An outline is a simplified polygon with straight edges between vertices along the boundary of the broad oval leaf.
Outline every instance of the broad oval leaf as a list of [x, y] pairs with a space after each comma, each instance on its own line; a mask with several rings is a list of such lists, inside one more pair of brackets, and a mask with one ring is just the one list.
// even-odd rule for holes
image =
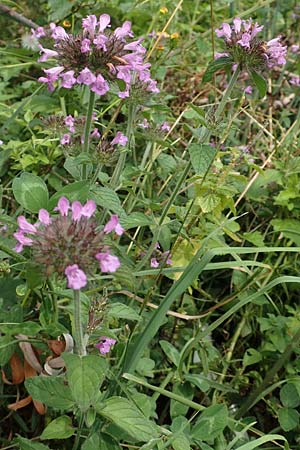
[[12, 186], [14, 196], [18, 203], [25, 209], [33, 213], [37, 213], [41, 208], [47, 209], [48, 207], [49, 196], [47, 187], [43, 179], [35, 175], [25, 172], [19, 177], [14, 179]]
[[120, 428], [124, 430], [137, 442], [147, 442], [151, 439], [158, 437], [158, 427], [144, 416], [140, 410], [127, 399], [120, 397], [111, 397], [99, 405], [96, 409], [98, 413], [112, 422]]
[[44, 440], [49, 439], [66, 439], [75, 434], [75, 430], [72, 424], [72, 419], [68, 416], [64, 415], [57, 418], [50, 422], [43, 431], [40, 438]]
[[25, 386], [27, 390], [34, 400], [40, 401], [46, 405], [50, 407], [65, 411], [72, 409], [75, 405], [69, 386], [66, 385], [63, 378], [57, 377], [34, 377], [26, 380], [25, 382]]

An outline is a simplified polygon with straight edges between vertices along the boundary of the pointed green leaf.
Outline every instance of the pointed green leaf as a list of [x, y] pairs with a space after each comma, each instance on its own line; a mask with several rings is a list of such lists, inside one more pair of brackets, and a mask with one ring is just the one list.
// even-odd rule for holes
[[49, 450], [51, 449], [47, 446], [41, 443], [32, 441], [28, 439], [22, 437], [18, 437], [16, 440], [18, 443], [20, 447], [20, 450]]
[[208, 144], [191, 144], [188, 148], [191, 160], [192, 167], [197, 175], [204, 175], [210, 167], [216, 155], [216, 149]]
[[26, 380], [25, 382], [25, 386], [27, 390], [34, 400], [40, 401], [46, 405], [60, 410], [67, 411], [74, 407], [74, 402], [69, 386], [66, 385], [63, 378], [57, 377], [34, 377]]
[[84, 412], [87, 411], [90, 406], [97, 400], [99, 393], [99, 389], [105, 377], [107, 369], [107, 364], [105, 360], [99, 356], [95, 355], [89, 355], [81, 357], [77, 355], [69, 353], [64, 353], [62, 356], [66, 364], [67, 369], [66, 373], [72, 395], [79, 408]]
[[251, 71], [251, 75], [254, 82], [258, 90], [261, 97], [263, 97], [266, 95], [267, 89], [267, 83], [265, 79], [259, 74], [255, 71]]
[[230, 66], [233, 64], [233, 60], [229, 57], [220, 57], [222, 58], [218, 58], [215, 60], [210, 62], [203, 76], [202, 81], [204, 83], [211, 81], [215, 72]]
[[156, 425], [145, 417], [139, 409], [129, 401], [127, 399], [120, 397], [111, 397], [96, 408], [98, 413], [112, 422], [120, 428], [124, 430], [137, 442], [146, 442], [153, 438], [158, 437], [158, 429]]
[[49, 439], [66, 439], [75, 434], [75, 430], [73, 426], [72, 425], [72, 419], [69, 417], [64, 415], [57, 418], [50, 422], [43, 431], [43, 432], [40, 437], [40, 438], [44, 440]]

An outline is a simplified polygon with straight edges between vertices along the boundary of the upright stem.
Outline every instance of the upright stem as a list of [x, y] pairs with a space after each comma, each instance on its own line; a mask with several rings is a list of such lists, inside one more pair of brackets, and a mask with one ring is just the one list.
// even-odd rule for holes
[[[126, 149], [123, 150], [125, 151], [121, 151], [119, 158], [112, 176], [110, 183], [111, 187], [114, 189], [118, 186], [119, 180], [125, 165], [127, 153]], [[136, 110], [135, 106], [131, 104], [131, 105], [128, 106], [128, 119], [127, 126], [126, 135], [128, 138], [128, 147], [131, 148], [133, 133], [133, 129], [132, 131], [135, 116], [135, 112]]]
[[[164, 208], [161, 215], [158, 226], [162, 226], [169, 209], [177, 195], [191, 168], [191, 162], [190, 159], [187, 163], [185, 168], [169, 198], [167, 203]], [[240, 72], [240, 67], [238, 65], [230, 80], [228, 85], [220, 102], [215, 113], [215, 122], [217, 123], [220, 118], [222, 114], [236, 82]], [[144, 265], [151, 255], [154, 249], [159, 233], [158, 231], [153, 237], [151, 245], [138, 266], [137, 270], [141, 270]], [[207, 128], [204, 133], [202, 137], [199, 139], [199, 143], [207, 143], [211, 135], [211, 130]], [[212, 165], [217, 152], [216, 152], [214, 157], [210, 163], [201, 181], [201, 187]]]
[[[92, 119], [93, 112], [95, 100], [95, 94], [94, 92], [90, 90], [88, 109], [86, 119], [84, 133], [83, 153], [89, 153], [90, 138], [90, 134]], [[82, 180], [86, 179], [87, 175], [86, 166], [87, 168], [86, 163], [83, 163], [82, 168]]]
[[84, 342], [84, 338], [82, 326], [81, 315], [81, 307], [80, 294], [80, 290], [74, 290], [74, 331], [75, 345], [76, 353], [80, 356], [85, 356], [86, 354], [86, 350]]

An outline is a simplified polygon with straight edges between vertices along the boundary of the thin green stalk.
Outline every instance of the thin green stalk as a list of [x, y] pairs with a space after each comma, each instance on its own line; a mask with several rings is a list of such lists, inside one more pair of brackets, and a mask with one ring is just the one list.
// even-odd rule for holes
[[[89, 151], [90, 139], [90, 134], [92, 119], [93, 112], [95, 100], [95, 94], [94, 92], [90, 90], [89, 99], [88, 109], [86, 119], [84, 133], [83, 153], [88, 153]], [[85, 180], [87, 176], [87, 167], [86, 163], [82, 163], [82, 179]]]
[[[116, 189], [118, 185], [120, 177], [124, 168], [126, 160], [127, 154], [127, 152], [126, 147], [124, 150], [120, 152], [120, 155], [111, 179], [110, 184], [113, 189]], [[127, 126], [126, 135], [128, 138], [128, 143], [127, 147], [130, 149], [132, 148], [133, 130], [134, 118], [135, 120], [136, 107], [133, 105], [129, 105], [128, 110], [128, 119]]]
[[300, 338], [300, 327], [290, 342], [287, 346], [285, 350], [273, 366], [268, 372], [262, 383], [253, 391], [247, 399], [238, 410], [236, 415], [236, 419], [239, 419], [253, 407], [260, 399], [260, 395], [262, 391], [264, 391], [267, 386], [272, 382], [274, 377], [277, 373], [285, 364], [289, 359], [291, 354], [296, 346], [299, 342]]
[[86, 350], [84, 342], [84, 338], [81, 317], [81, 309], [80, 290], [74, 290], [74, 331], [75, 345], [76, 353], [80, 356], [85, 356], [86, 354]]
[[72, 450], [77, 450], [80, 441], [81, 433], [83, 427], [84, 421], [84, 417], [83, 413], [80, 413], [79, 425], [78, 426], [74, 443]]
[[17, 253], [13, 250], [4, 244], [0, 242], [0, 251], [2, 251], [12, 257], [16, 260], [20, 262], [24, 262], [27, 261], [25, 257]]

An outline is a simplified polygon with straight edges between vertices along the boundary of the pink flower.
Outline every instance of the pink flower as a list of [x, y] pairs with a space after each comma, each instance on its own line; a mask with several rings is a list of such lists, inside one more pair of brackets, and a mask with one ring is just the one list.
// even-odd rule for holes
[[300, 77], [296, 75], [294, 75], [290, 78], [289, 83], [292, 85], [296, 86], [300, 86]]
[[82, 20], [82, 28], [92, 35], [94, 34], [98, 21], [97, 22], [97, 17], [94, 15], [90, 15], [88, 16]]
[[226, 23], [223, 23], [220, 29], [216, 29], [215, 31], [218, 37], [225, 37], [226, 40], [230, 40], [232, 32], [230, 25]]
[[96, 127], [91, 134], [90, 136], [91, 138], [95, 138], [96, 139], [101, 137], [99, 136], [101, 136], [99, 131]]
[[17, 220], [20, 230], [20, 232], [25, 233], [34, 234], [37, 232], [37, 228], [33, 225], [28, 222], [24, 216], [19, 216]]
[[93, 41], [97, 49], [102, 50], [105, 52], [107, 51], [106, 43], [108, 39], [108, 37], [103, 34], [98, 34]]
[[252, 94], [253, 90], [252, 86], [249, 85], [245, 87], [244, 92], [246, 94]]
[[34, 36], [38, 39], [45, 36], [46, 34], [44, 28], [40, 26], [40, 27], [35, 28], [37, 29], [32, 29], [31, 31], [33, 35]]
[[132, 37], [133, 37], [133, 34], [131, 30], [131, 22], [126, 20], [122, 26], [123, 27], [119, 27], [114, 31], [114, 35], [119, 39], [122, 39], [127, 36]]
[[107, 14], [102, 14], [99, 19], [99, 31], [102, 32], [108, 27], [110, 26], [110, 16]]
[[88, 86], [92, 84], [96, 81], [96, 77], [88, 68], [84, 68], [80, 73], [77, 79], [77, 82], [83, 84], [88, 85]]
[[91, 51], [91, 47], [90, 46], [91, 42], [88, 38], [84, 38], [82, 41], [81, 46], [81, 52], [83, 53], [87, 53]]
[[72, 220], [77, 221], [82, 217], [90, 218], [94, 213], [96, 209], [96, 203], [92, 200], [88, 200], [84, 206], [83, 207], [79, 201], [74, 201], [71, 206], [72, 210]]
[[87, 278], [85, 273], [79, 268], [77, 264], [73, 264], [75, 265], [70, 265], [66, 267], [65, 272], [66, 277], [67, 275], [68, 286], [70, 289], [79, 290], [87, 284]]
[[45, 69], [43, 70], [47, 77], [40, 77], [38, 80], [38, 81], [49, 84], [48, 85], [48, 90], [52, 92], [54, 89], [54, 85], [53, 83], [58, 80], [60, 74], [64, 69], [64, 67], [60, 66], [59, 66], [48, 69]]
[[224, 52], [222, 53], [216, 52], [214, 58], [215, 60], [220, 58], [223, 57], [228, 57], [229, 55], [228, 53]]
[[13, 235], [16, 240], [22, 245], [17, 248], [22, 248], [18, 251], [21, 251], [23, 248], [23, 246], [30, 246], [33, 244], [33, 240], [30, 238], [26, 237], [22, 231], [18, 231], [13, 234]]
[[47, 210], [43, 209], [40, 209], [38, 214], [39, 220], [42, 224], [48, 226], [51, 222], [51, 218]]
[[156, 258], [151, 258], [150, 265], [152, 268], [156, 268], [159, 267], [159, 263]]
[[76, 82], [76, 78], [74, 76], [74, 71], [72, 70], [65, 72], [61, 75], [62, 80], [61, 85], [61, 86], [67, 89], [71, 89]]
[[55, 40], [58, 41], [65, 39], [69, 36], [68, 35], [64, 29], [64, 28], [60, 26], [56, 26], [55, 23], [50, 23], [50, 28], [52, 31], [51, 37]]
[[234, 18], [233, 21], [234, 25], [234, 29], [235, 33], [239, 33], [241, 30], [242, 20], [239, 18]]
[[71, 141], [71, 137], [70, 134], [66, 133], [67, 134], [64, 134], [60, 140], [61, 145], [69, 145]]
[[99, 75], [97, 75], [96, 79], [92, 85], [91, 86], [91, 90], [97, 94], [101, 96], [106, 94], [109, 90], [109, 86], [107, 82], [100, 73]]
[[114, 139], [112, 140], [111, 145], [118, 145], [125, 146], [128, 141], [128, 138], [124, 134], [119, 131], [116, 135]]
[[70, 208], [70, 204], [68, 199], [64, 197], [61, 197], [58, 202], [57, 207], [54, 208], [54, 211], [59, 211], [62, 217], [63, 216], [67, 216]]
[[250, 48], [251, 35], [248, 33], [243, 33], [241, 39], [236, 42], [239, 44], [243, 47]]
[[100, 342], [94, 346], [99, 350], [101, 354], [105, 354], [109, 353], [110, 350], [113, 345], [115, 345], [116, 341], [115, 339], [110, 338], [106, 336], [102, 336], [99, 340]]
[[111, 255], [108, 253], [98, 253], [95, 255], [96, 259], [100, 262], [100, 268], [102, 272], [107, 272], [111, 273], [116, 271], [120, 266], [120, 262], [118, 258], [118, 257]]
[[111, 232], [114, 231], [115, 231], [116, 234], [120, 236], [124, 233], [124, 229], [123, 228], [120, 224], [117, 215], [112, 215], [110, 219], [105, 226], [103, 230], [106, 234]]
[[75, 122], [73, 117], [71, 116], [73, 115], [70, 115], [66, 116], [64, 120], [64, 124], [68, 127], [70, 132], [73, 133], [75, 133], [75, 128], [74, 126]]
[[166, 131], [167, 133], [170, 129], [170, 126], [168, 122], [164, 121], [166, 122], [162, 122], [164, 123], [162, 124], [160, 129], [162, 130], [160, 131]]
[[58, 53], [55, 51], [50, 49], [46, 49], [41, 46], [43, 45], [39, 45], [39, 48], [42, 53], [43, 51], [43, 53], [38, 60], [40, 62], [44, 62], [48, 60], [50, 58], [54, 58], [58, 56]]
[[293, 44], [290, 49], [291, 49], [291, 52], [294, 53], [298, 53], [299, 49], [299, 45], [295, 44]]

